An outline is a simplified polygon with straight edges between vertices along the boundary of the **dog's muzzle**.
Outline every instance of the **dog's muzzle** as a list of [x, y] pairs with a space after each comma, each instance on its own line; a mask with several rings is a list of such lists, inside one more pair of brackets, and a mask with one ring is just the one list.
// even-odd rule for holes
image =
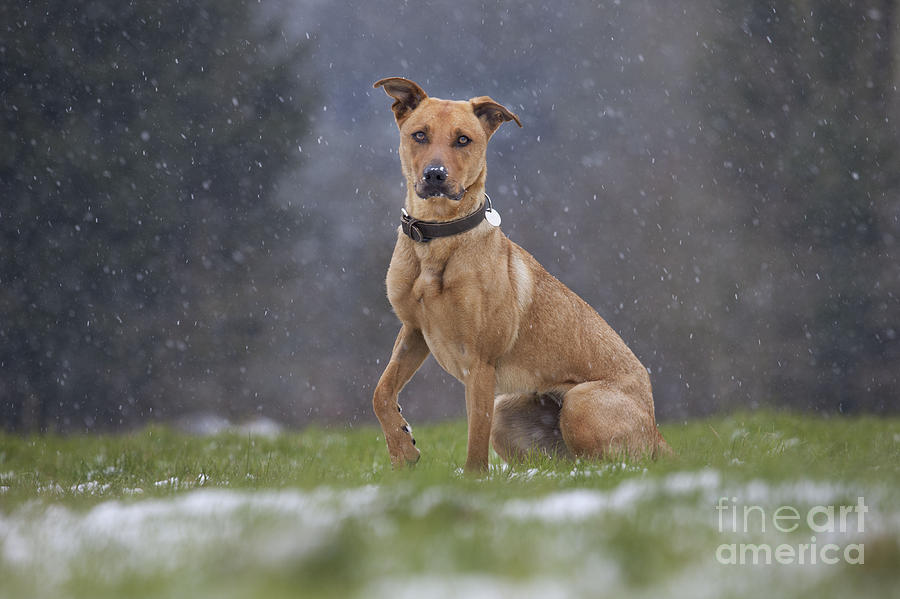
[[416, 185], [416, 193], [419, 197], [424, 199], [430, 197], [445, 197], [454, 201], [458, 201], [464, 196], [465, 189], [455, 190], [449, 178], [449, 174], [445, 166], [438, 164], [433, 164], [424, 169], [422, 178]]

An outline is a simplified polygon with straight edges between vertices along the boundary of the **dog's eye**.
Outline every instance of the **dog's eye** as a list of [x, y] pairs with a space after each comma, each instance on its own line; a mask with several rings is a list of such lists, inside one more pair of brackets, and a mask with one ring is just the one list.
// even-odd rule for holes
[[470, 138], [464, 135], [462, 135], [458, 137], [457, 141], [457, 145], [460, 146], [465, 146], [469, 144], [471, 140]]
[[412, 134], [412, 136], [414, 140], [420, 143], [424, 143], [426, 141], [427, 137], [424, 131], [418, 131]]

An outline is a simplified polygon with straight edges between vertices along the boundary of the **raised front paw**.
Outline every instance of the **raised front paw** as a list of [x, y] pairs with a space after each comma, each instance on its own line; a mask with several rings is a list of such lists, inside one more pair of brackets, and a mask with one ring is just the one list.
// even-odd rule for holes
[[420, 455], [420, 451], [415, 447], [416, 443], [410, 426], [404, 422], [398, 429], [393, 438], [388, 440], [389, 450], [392, 464], [395, 468], [406, 465], [413, 465], [418, 462]]

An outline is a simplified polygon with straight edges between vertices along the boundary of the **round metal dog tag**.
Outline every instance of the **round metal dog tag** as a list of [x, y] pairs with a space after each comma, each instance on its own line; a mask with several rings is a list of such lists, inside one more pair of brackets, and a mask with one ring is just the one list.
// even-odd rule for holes
[[496, 209], [492, 209], [485, 212], [485, 218], [491, 225], [495, 227], [499, 227], [501, 223], [501, 218], [499, 214]]

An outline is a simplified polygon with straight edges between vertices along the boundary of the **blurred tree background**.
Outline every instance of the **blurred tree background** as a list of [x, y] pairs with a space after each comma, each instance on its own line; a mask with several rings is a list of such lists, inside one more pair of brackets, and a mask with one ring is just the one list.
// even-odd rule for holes
[[717, 35], [704, 66], [707, 77], [701, 89], [708, 102], [706, 141], [718, 161], [710, 160], [711, 173], [742, 206], [740, 243], [755, 259], [741, 262], [734, 285], [751, 294], [758, 305], [737, 315], [744, 330], [756, 330], [767, 350], [754, 352], [764, 383], [757, 392], [795, 406], [847, 411], [896, 407], [896, 381], [900, 346], [895, 340], [899, 320], [898, 291], [897, 213], [900, 188], [900, 142], [897, 105], [898, 27], [895, 1], [866, 2], [723, 3], [722, 14], [730, 26]]
[[2, 68], [3, 141], [0, 157], [2, 254], [0, 260], [0, 420], [14, 428], [74, 428], [121, 425], [196, 408], [230, 412], [241, 402], [255, 402], [249, 369], [270, 342], [272, 320], [285, 308], [270, 291], [295, 278], [293, 243], [303, 225], [299, 215], [270, 201], [281, 172], [298, 165], [298, 147], [310, 127], [303, 111], [310, 92], [296, 72], [305, 54], [301, 45], [286, 47], [277, 29], [254, 22], [250, 1], [160, 2], [139, 0], [120, 3], [58, 1], [6, 3], [1, 10], [3, 27]]
[[[284, 424], [372, 422], [370, 397], [399, 326], [384, 296], [384, 280], [404, 194], [389, 100], [371, 82], [390, 74], [411, 77], [432, 95], [458, 99], [487, 94], [518, 112], [525, 129], [500, 129], [489, 149], [489, 191], [504, 217], [504, 230], [607, 318], [650, 369], [661, 419], [768, 405], [839, 412], [897, 410], [900, 366], [900, 140], [898, 94], [900, 39], [896, 2], [691, 0], [670, 6], [648, 1], [540, 4], [525, 2], [324, 3], [316, 1], [122, 2], [42, 0], [0, 6], [0, 101], [3, 123], [0, 172], [0, 423], [15, 430], [108, 428], [202, 413], [239, 420], [264, 415]], [[429, 360], [405, 391], [404, 412], [414, 420], [462, 416], [462, 387]]]

